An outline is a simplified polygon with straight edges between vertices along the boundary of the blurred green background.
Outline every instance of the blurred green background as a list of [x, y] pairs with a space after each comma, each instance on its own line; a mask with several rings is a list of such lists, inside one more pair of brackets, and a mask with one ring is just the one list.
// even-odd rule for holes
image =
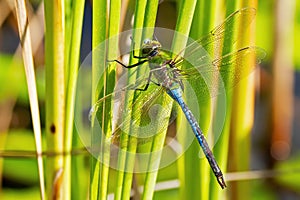
[[[244, 157], [250, 160], [248, 168], [239, 172], [235, 167], [230, 156], [241, 149], [229, 148], [228, 169], [225, 176], [229, 186], [223, 197], [229, 199], [239, 199], [244, 186], [249, 189], [243, 199], [300, 199], [300, 72], [300, 55], [297, 51], [297, 47], [300, 46], [300, 2], [295, 0], [267, 0], [258, 2], [256, 21], [256, 45], [262, 48], [267, 52], [267, 56], [255, 71], [255, 111], [253, 127], [250, 138], [250, 153]], [[34, 153], [35, 146], [26, 80], [19, 40], [15, 9], [13, 1], [9, 0], [0, 0], [0, 141], [0, 199], [40, 199], [38, 174], [36, 158]], [[26, 2], [31, 28], [33, 52], [41, 121], [43, 133], [45, 126], [45, 80], [44, 19], [43, 2], [38, 0], [31, 0]], [[154, 194], [154, 199], [181, 199], [177, 163], [173, 164], [159, 171], [157, 181], [157, 188]], [[156, 26], [174, 29], [181, 1], [165, 0], [159, 4], [156, 20]], [[81, 50], [80, 60], [82, 61], [91, 50], [92, 28], [92, 1], [85, 1], [83, 25], [82, 32]], [[78, 185], [86, 192], [89, 185], [89, 156], [86, 152], [73, 155], [83, 160], [84, 166], [83, 170], [77, 175], [81, 181]], [[135, 1], [122, 1], [122, 6], [127, 5], [126, 14], [121, 13], [123, 30], [129, 29], [134, 11]], [[116, 172], [112, 169], [109, 175], [111, 182], [108, 188], [109, 195], [114, 191]], [[137, 183], [143, 181], [143, 175], [135, 177]], [[46, 138], [43, 137], [43, 147], [46, 152]], [[229, 4], [222, 1], [224, 7]], [[189, 183], [185, 183], [185, 187], [189, 188]], [[44, 159], [50, 156], [46, 153]]]

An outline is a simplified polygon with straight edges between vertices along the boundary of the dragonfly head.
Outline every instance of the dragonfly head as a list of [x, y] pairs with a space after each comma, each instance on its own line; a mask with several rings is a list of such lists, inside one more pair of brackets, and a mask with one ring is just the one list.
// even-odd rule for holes
[[161, 47], [161, 45], [157, 40], [145, 39], [143, 42], [141, 49], [142, 49], [142, 54], [143, 56], [152, 57], [156, 56], [158, 54]]

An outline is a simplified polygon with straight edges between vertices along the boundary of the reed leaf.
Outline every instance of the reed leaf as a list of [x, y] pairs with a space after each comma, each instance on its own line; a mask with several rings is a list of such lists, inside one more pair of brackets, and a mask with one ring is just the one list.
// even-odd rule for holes
[[16, 0], [16, 10], [18, 26], [20, 41], [22, 48], [22, 53], [24, 62], [24, 66], [26, 74], [27, 85], [28, 89], [30, 105], [33, 125], [37, 155], [39, 178], [41, 199], [46, 199], [45, 190], [44, 169], [43, 160], [41, 156], [42, 154], [42, 140], [41, 129], [38, 100], [35, 75], [34, 68], [33, 55], [32, 51], [30, 33], [28, 20], [25, 2], [24, 0]]

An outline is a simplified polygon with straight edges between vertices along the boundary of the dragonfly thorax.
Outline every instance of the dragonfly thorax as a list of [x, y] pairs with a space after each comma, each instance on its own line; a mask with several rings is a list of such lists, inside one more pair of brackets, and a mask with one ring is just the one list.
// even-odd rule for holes
[[141, 49], [142, 53], [142, 56], [148, 57], [152, 57], [156, 56], [159, 52], [161, 47], [161, 45], [157, 40], [145, 39], [143, 42]]

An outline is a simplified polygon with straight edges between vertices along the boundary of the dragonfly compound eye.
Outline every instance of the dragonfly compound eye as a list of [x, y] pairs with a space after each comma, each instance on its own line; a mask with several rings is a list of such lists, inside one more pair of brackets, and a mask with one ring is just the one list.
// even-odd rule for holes
[[143, 42], [144, 45], [149, 45], [151, 42], [152, 41], [148, 38], [146, 38]]
[[147, 47], [143, 47], [145, 48], [142, 48], [142, 54], [145, 55], [149, 55], [152, 50], [152, 48]]

